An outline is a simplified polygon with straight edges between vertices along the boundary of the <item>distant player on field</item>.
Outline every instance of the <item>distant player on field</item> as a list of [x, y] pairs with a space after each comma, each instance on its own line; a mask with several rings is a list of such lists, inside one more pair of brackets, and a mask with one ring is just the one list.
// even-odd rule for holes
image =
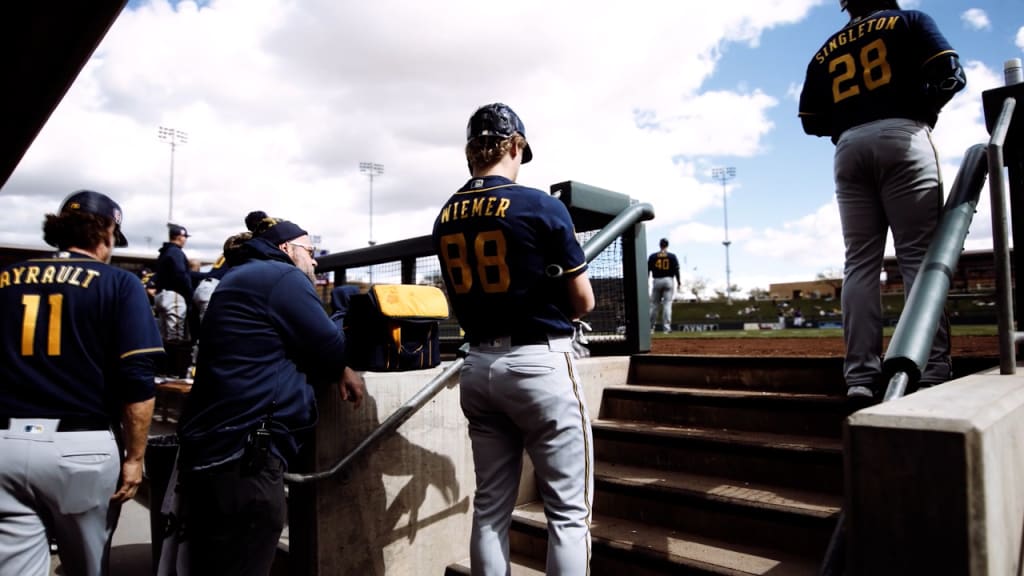
[[[509, 572], [509, 526], [518, 491], [524, 447], [533, 462], [548, 521], [547, 574], [569, 576], [589, 574], [591, 509], [593, 501], [593, 450], [590, 420], [572, 356], [573, 321], [593, 310], [595, 302], [584, 255], [565, 205], [549, 194], [516, 184], [519, 167], [533, 158], [522, 121], [507, 105], [496, 103], [479, 108], [469, 120], [465, 152], [472, 178], [446, 202], [434, 224], [433, 239], [452, 307], [471, 347], [460, 375], [461, 406], [468, 421], [477, 481], [471, 539], [471, 568], [473, 576], [506, 576]], [[555, 279], [544, 272], [550, 264], [564, 271]]]
[[660, 250], [650, 255], [648, 259], [648, 270], [652, 279], [650, 310], [650, 322], [652, 334], [656, 327], [657, 313], [660, 308], [663, 330], [666, 334], [671, 332], [672, 305], [676, 289], [681, 289], [679, 265], [676, 255], [668, 251], [669, 241], [663, 237], [660, 241]]
[[[937, 226], [944, 196], [936, 152], [929, 135], [943, 106], [967, 83], [957, 55], [928, 15], [916, 10], [901, 10], [895, 0], [840, 0], [840, 8], [849, 12], [850, 22], [826, 41], [809, 62], [798, 111], [806, 134], [829, 137], [836, 146], [834, 160], [836, 191], [846, 249], [843, 287], [841, 295], [846, 354], [844, 372], [849, 396], [878, 397], [884, 384], [881, 367], [882, 329], [880, 279], [887, 229], [891, 229], [899, 267], [908, 295]], [[920, 386], [936, 385], [951, 378], [948, 321], [943, 317], [935, 336], [928, 364], [920, 379]]]

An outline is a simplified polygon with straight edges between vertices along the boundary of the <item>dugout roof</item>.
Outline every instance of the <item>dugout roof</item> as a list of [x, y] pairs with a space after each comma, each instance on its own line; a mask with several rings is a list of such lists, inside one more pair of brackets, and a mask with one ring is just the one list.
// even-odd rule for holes
[[15, 0], [0, 3], [0, 54], [4, 54], [3, 84], [5, 88], [0, 91], [0, 188], [5, 184], [23, 156], [125, 5], [128, 0], [53, 0], [35, 1]]

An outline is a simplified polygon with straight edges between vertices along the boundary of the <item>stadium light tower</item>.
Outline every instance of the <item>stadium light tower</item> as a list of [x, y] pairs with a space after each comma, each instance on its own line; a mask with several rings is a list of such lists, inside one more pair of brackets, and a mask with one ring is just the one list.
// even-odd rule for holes
[[173, 222], [173, 201], [174, 179], [174, 168], [175, 150], [177, 145], [187, 143], [188, 139], [187, 133], [177, 129], [160, 126], [158, 129], [158, 139], [167, 143], [170, 145], [170, 160], [169, 199], [168, 222]]
[[360, 162], [359, 166], [360, 172], [368, 175], [370, 187], [369, 188], [369, 238], [368, 245], [373, 247], [376, 243], [373, 239], [373, 183], [375, 176], [379, 176], [383, 174], [384, 170], [384, 165], [370, 162]]
[[717, 180], [721, 181], [723, 189], [724, 239], [722, 243], [725, 248], [726, 266], [726, 296], [728, 304], [732, 305], [731, 294], [731, 275], [729, 255], [729, 249], [731, 242], [729, 239], [728, 230], [727, 196], [726, 189], [727, 181], [735, 177], [736, 173], [736, 167], [731, 167], [717, 168], [712, 169], [712, 177]]

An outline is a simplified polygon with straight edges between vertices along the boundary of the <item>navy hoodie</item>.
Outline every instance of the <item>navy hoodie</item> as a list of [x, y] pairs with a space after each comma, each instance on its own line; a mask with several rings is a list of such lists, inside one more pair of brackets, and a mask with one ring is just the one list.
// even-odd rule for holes
[[244, 260], [224, 276], [213, 295], [202, 324], [195, 382], [186, 403], [178, 429], [182, 466], [187, 469], [205, 468], [236, 459], [242, 455], [247, 436], [264, 417], [272, 420], [273, 451], [287, 463], [297, 453], [302, 435], [315, 425], [317, 417], [313, 383], [338, 382], [344, 370], [344, 334], [325, 312], [309, 278], [293, 264], [287, 255], [264, 239], [256, 237], [244, 246]]

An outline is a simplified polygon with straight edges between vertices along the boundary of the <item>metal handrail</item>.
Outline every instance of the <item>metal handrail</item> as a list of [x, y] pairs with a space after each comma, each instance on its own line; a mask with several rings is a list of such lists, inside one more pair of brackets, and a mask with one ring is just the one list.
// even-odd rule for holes
[[[1000, 360], [1002, 374], [1012, 374], [1015, 363], [1013, 348], [1013, 316], [1010, 294], [1009, 256], [1002, 168], [1003, 161], [1002, 150], [1015, 106], [1015, 98], [1007, 98], [987, 145], [979, 144], [970, 147], [965, 155], [946, 204], [934, 239], [927, 252], [885, 355], [883, 371], [891, 374], [882, 402], [888, 402], [902, 397], [911, 381], [916, 384], [928, 362], [931, 348], [945, 304], [953, 272], [956, 266], [987, 174], [989, 178], [992, 208], [994, 251], [997, 270], [997, 293], [999, 308]], [[819, 576], [839, 576], [845, 572], [846, 512], [845, 507], [840, 513], [819, 572]], [[1007, 372], [1007, 361], [1011, 366]]]
[[[415, 414], [444, 388], [454, 386], [448, 383], [459, 373], [464, 361], [460, 356], [401, 406], [353, 449], [327, 470], [308, 473], [286, 473], [283, 480], [290, 484], [300, 484], [312, 482], [330, 477], [341, 472], [379, 443], [390, 436], [406, 421]], [[653, 206], [647, 203], [638, 203], [629, 206], [621, 212], [596, 234], [587, 241], [583, 247], [583, 251], [586, 261], [590, 262], [627, 230], [639, 222], [654, 219]], [[464, 345], [459, 351], [463, 357], [468, 346]]]

